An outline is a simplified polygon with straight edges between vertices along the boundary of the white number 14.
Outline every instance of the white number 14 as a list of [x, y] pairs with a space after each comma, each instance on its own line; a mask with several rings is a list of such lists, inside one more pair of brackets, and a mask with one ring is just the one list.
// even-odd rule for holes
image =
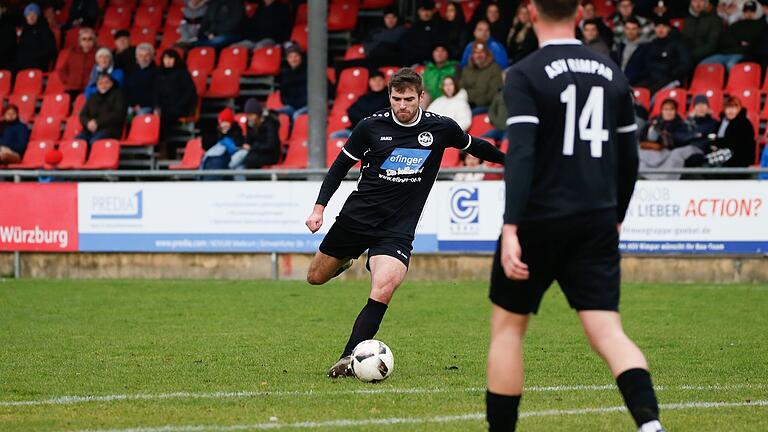
[[[604, 87], [592, 87], [579, 117], [579, 140], [590, 142], [590, 153], [593, 158], [602, 158], [603, 143], [609, 140], [609, 131], [603, 128], [604, 104]], [[570, 84], [560, 95], [560, 101], [566, 104], [566, 116], [563, 146], [563, 154], [571, 157], [574, 153], [576, 107], [576, 88], [575, 84]]]

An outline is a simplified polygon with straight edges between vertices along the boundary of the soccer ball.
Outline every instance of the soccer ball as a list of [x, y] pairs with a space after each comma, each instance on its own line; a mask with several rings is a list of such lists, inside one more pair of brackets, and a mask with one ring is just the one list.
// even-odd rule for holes
[[375, 382], [384, 380], [394, 371], [394, 358], [391, 350], [387, 345], [377, 340], [367, 340], [358, 344], [353, 351], [352, 356], [352, 369], [356, 377], [363, 382]]

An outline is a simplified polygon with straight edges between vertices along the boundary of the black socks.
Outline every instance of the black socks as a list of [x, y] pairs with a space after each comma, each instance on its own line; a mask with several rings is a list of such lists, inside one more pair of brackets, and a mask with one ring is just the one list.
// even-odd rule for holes
[[636, 423], [639, 426], [651, 421], [658, 420], [659, 416], [659, 410], [657, 401], [649, 373], [646, 369], [635, 368], [626, 371], [620, 374], [616, 379], [618, 387], [630, 412]]
[[497, 394], [487, 391], [486, 394], [487, 419], [489, 427], [489, 432], [510, 432], [515, 430], [518, 414], [518, 409], [521, 397], [520, 395], [514, 396], [510, 396]]
[[362, 309], [355, 322], [351, 334], [341, 357], [349, 356], [354, 349], [360, 342], [371, 339], [375, 336], [386, 311], [388, 306], [385, 304], [369, 298], [366, 306]]

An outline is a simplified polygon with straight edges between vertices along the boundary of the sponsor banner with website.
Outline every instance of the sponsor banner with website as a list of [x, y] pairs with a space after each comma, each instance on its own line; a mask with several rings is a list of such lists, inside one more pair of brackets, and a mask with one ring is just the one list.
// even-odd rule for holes
[[77, 184], [71, 183], [41, 184], [37, 183], [0, 183], [0, 195], [4, 201], [0, 208], [0, 251], [38, 251], [61, 252], [78, 250]]
[[[304, 223], [314, 204], [320, 186], [319, 182], [179, 182], [175, 183], [84, 183], [79, 185], [80, 251], [191, 252], [315, 252], [347, 197], [355, 188], [356, 182], [344, 182], [329, 204], [324, 216], [324, 225], [319, 233], [311, 234]], [[436, 228], [433, 224], [421, 224], [414, 246], [416, 252], [437, 252]], [[423, 221], [435, 220], [434, 210], [425, 211]]]

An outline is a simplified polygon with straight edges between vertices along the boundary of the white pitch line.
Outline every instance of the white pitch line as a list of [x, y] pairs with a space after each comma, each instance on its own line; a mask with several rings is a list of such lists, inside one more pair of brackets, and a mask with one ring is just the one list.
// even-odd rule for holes
[[[461, 389], [429, 388], [392, 388], [327, 391], [247, 391], [225, 392], [180, 392], [153, 394], [121, 394], [97, 396], [93, 395], [79, 396], [63, 396], [40, 400], [14, 401], [0, 401], [0, 407], [12, 407], [54, 405], [67, 405], [85, 403], [179, 399], [229, 399], [298, 396], [320, 396], [396, 394], [426, 394], [457, 393], [461, 392], [470, 393], [484, 392], [486, 389], [481, 386]], [[691, 385], [669, 386], [655, 386], [658, 391], [674, 390], [695, 391], [718, 391], [768, 388], [767, 384], [728, 384], [724, 385], [713, 385], [695, 386]], [[611, 391], [616, 388], [614, 384], [604, 385], [543, 386], [534, 386], [525, 388], [525, 392], [601, 391]]]
[[[232, 425], [172, 425], [117, 429], [81, 430], [77, 432], [200, 432], [204, 431], [219, 432], [228, 432], [254, 430], [296, 429], [363, 426], [378, 425], [382, 426], [408, 424], [442, 423], [484, 420], [485, 413], [472, 413], [461, 415], [428, 417], [416, 418], [410, 417], [400, 418], [362, 419], [343, 419], [324, 421], [312, 421], [289, 423], [280, 423], [276, 422]], [[759, 400], [748, 402], [689, 402], [659, 405], [664, 410], [706, 409], [747, 407], [768, 407], [768, 400]], [[598, 414], [622, 412], [627, 409], [623, 406], [585, 408], [561, 410], [551, 410], [524, 412], [520, 414], [520, 418], [533, 417], [552, 417], [573, 415]]]

